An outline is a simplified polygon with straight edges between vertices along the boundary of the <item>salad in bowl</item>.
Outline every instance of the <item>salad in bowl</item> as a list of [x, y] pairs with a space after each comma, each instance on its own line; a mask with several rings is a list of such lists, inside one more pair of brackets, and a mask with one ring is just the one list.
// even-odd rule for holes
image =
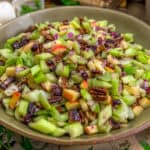
[[61, 22], [44, 22], [30, 27], [25, 31], [7, 40], [0, 52], [0, 101], [7, 114], [12, 116], [19, 121], [25, 124], [34, 130], [56, 137], [62, 136], [66, 134], [73, 138], [86, 134], [90, 135], [98, 133], [107, 133], [125, 126], [132, 120], [139, 116], [145, 108], [150, 106], [150, 51], [141, 45], [134, 42], [134, 37], [132, 33], [120, 33], [116, 31], [116, 27], [105, 20], [99, 21], [85, 17], [80, 18], [76, 17], [71, 20], [65, 20]]

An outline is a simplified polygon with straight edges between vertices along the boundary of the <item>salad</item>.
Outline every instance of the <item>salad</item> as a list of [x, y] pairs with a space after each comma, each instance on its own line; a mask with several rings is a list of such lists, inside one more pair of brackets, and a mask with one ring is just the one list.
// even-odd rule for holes
[[46, 134], [56, 137], [67, 135], [73, 138], [86, 134], [90, 135], [98, 133], [107, 133], [115, 129], [118, 129], [128, 125], [129, 122], [137, 117], [145, 108], [150, 106], [150, 51], [142, 46], [134, 42], [134, 38], [132, 33], [118, 33], [114, 25], [105, 20], [99, 21], [85, 17], [80, 18], [76, 17], [72, 21], [65, 20], [61, 22], [48, 22], [37, 24], [28, 28], [27, 30], [7, 40], [0, 52], [0, 101], [7, 114], [12, 116], [32, 129], [40, 132]]

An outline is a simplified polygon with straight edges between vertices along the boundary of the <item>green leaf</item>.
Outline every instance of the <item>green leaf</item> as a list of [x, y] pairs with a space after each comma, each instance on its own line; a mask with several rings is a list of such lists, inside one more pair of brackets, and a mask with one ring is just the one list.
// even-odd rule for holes
[[93, 146], [92, 146], [87, 150], [94, 150]]
[[21, 143], [20, 143], [23, 149], [26, 150], [34, 150], [34, 148], [33, 147], [30, 139], [23, 137], [22, 138]]
[[140, 142], [141, 146], [145, 149], [143, 150], [150, 150], [150, 146], [147, 142], [143, 141]]
[[42, 7], [42, 3], [41, 0], [34, 0], [35, 2], [35, 6], [39, 9], [43, 8]]
[[78, 1], [70, 0], [61, 0], [61, 3], [64, 5], [79, 5], [80, 3]]

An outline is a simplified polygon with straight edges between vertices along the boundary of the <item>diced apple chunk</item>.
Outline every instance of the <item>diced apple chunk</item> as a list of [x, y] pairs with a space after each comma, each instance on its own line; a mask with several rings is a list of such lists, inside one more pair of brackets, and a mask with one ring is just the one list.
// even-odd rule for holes
[[6, 72], [7, 76], [15, 76], [16, 72], [16, 68], [13, 66], [11, 67], [7, 67]]
[[132, 109], [135, 115], [135, 116], [139, 116], [142, 112], [143, 110], [143, 106], [142, 108], [139, 104], [138, 106], [134, 106], [133, 109]]
[[79, 96], [79, 92], [78, 92], [74, 90], [68, 89], [64, 89], [63, 92], [63, 97], [72, 102], [77, 100]]
[[97, 133], [98, 131], [98, 127], [95, 125], [92, 125], [85, 127], [85, 131], [88, 135]]
[[145, 97], [145, 98], [140, 99], [139, 102], [140, 105], [145, 108], [148, 107], [150, 107], [150, 99], [149, 99]]
[[66, 105], [67, 110], [76, 109], [80, 107], [80, 103], [77, 101], [73, 102], [66, 102], [65, 107]]
[[44, 89], [49, 92], [50, 91], [52, 87], [52, 83], [48, 81], [45, 82], [40, 85], [44, 88], [42, 89]]

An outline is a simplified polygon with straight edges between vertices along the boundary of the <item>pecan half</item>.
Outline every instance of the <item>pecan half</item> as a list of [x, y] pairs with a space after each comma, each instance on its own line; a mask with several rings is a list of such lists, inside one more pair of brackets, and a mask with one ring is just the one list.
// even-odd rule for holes
[[100, 102], [98, 101], [103, 101], [107, 100], [108, 96], [108, 90], [104, 88], [100, 88], [94, 87], [95, 88], [91, 88], [90, 91], [89, 91], [93, 98], [93, 100], [97, 101]]
[[99, 45], [101, 46], [98, 46], [95, 52], [95, 54], [98, 54], [103, 51], [106, 50], [105, 46], [103, 45]]
[[48, 98], [49, 103], [54, 104], [54, 103], [58, 103], [62, 101], [62, 96], [52, 96], [49, 100]]
[[47, 30], [42, 30], [41, 33], [47, 41], [53, 41], [54, 39], [54, 37], [50, 34], [49, 33]]
[[89, 120], [88, 119], [84, 112], [80, 110], [79, 112], [81, 119], [81, 123], [85, 124], [83, 125], [88, 125]]

